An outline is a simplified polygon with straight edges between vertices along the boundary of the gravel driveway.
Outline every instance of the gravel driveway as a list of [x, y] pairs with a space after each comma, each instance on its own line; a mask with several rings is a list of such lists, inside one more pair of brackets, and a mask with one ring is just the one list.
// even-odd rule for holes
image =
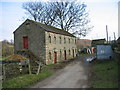
[[[87, 88], [89, 87], [88, 84], [89, 68], [89, 62], [87, 62], [83, 60], [75, 60], [75, 61], [71, 63], [64, 68], [60, 70], [59, 70], [53, 75], [42, 81], [38, 83], [34, 86], [31, 88]], [[78, 59], [80, 59], [79, 57]]]

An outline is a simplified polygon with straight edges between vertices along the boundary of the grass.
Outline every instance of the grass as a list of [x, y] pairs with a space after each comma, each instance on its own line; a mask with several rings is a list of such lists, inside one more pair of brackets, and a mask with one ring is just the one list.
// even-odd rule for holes
[[68, 62], [72, 60], [67, 60], [66, 63], [61, 63], [63, 62], [60, 63], [52, 64], [44, 66], [42, 72], [38, 75], [33, 74], [29, 75], [29, 74], [21, 76], [18, 76], [18, 77], [7, 80], [6, 79], [3, 83], [3, 87], [6, 88], [28, 88], [32, 85], [33, 85], [42, 80], [53, 74], [54, 72], [64, 67], [69, 63], [71, 62]]
[[1, 55], [0, 60], [3, 60], [9, 57], [10, 56], [2, 57]]
[[93, 72], [95, 74], [91, 77], [93, 77], [93, 83], [92, 81], [93, 87], [94, 88], [118, 88], [118, 63], [114, 60], [105, 60], [103, 61], [95, 61], [92, 68], [93, 68]]
[[25, 88], [30, 86], [30, 85], [35, 83], [36, 82], [40, 81], [53, 74], [53, 71], [48, 69], [44, 69], [44, 71], [43, 69], [41, 73], [37, 75], [35, 74], [30, 74], [32, 75], [29, 74], [21, 76], [19, 76], [15, 78], [7, 80], [3, 82], [3, 88]]
[[8, 45], [8, 47], [12, 47], [13, 49], [14, 45]]

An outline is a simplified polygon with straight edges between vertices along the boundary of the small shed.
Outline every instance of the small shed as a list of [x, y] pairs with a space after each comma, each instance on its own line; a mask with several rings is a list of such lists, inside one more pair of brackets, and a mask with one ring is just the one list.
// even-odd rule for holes
[[97, 59], [103, 60], [104, 59], [109, 59], [113, 58], [113, 51], [111, 45], [98, 45], [96, 46], [97, 52]]
[[14, 54], [10, 56], [4, 60], [3, 59], [3, 64], [4, 62], [7, 63], [12, 63], [17, 62], [15, 63], [19, 62], [22, 63], [26, 63], [27, 64], [29, 59], [17, 54]]
[[91, 44], [93, 47], [97, 45], [104, 44], [106, 43], [106, 40], [104, 39], [96, 39], [91, 41], [93, 42]]

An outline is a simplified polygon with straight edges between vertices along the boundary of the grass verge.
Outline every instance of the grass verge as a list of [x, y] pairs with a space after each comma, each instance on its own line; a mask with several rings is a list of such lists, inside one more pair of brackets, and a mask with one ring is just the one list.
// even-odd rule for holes
[[101, 60], [95, 60], [97, 61], [93, 62], [92, 68], [93, 72], [92, 79], [92, 87], [95, 88], [118, 88], [118, 82], [119, 84], [118, 77], [118, 63], [114, 60], [105, 60], [99, 61]]
[[59, 63], [47, 65], [44, 66], [42, 72], [38, 75], [33, 74], [29, 75], [30, 74], [19, 76], [18, 77], [7, 80], [6, 79], [3, 83], [3, 88], [28, 88], [32, 86], [38, 82], [39, 82], [44, 79], [48, 77], [49, 76], [50, 76], [55, 72], [58, 70], [63, 68], [70, 63], [74, 61], [74, 59], [68, 59], [70, 60], [63, 61]]
[[88, 56], [92, 54], [90, 54], [79, 54], [79, 56]]
[[40, 81], [53, 74], [53, 71], [48, 69], [43, 69], [45, 70], [42, 70], [40, 74], [36, 75], [37, 74], [30, 74], [32, 75], [29, 74], [21, 76], [15, 77], [17, 78], [10, 79], [3, 82], [3, 88], [24, 88], [28, 87], [32, 84], [36, 82]]
[[0, 60], [3, 60], [9, 57], [10, 56], [2, 57], [1, 55]]

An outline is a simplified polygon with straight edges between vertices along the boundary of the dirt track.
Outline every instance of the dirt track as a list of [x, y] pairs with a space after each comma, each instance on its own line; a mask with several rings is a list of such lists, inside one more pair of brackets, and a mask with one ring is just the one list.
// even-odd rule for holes
[[[85, 62], [84, 60], [80, 61], [82, 60], [75, 60], [75, 61], [71, 63], [64, 68], [60, 70], [58, 70], [55, 74], [44, 80], [38, 83], [34, 86], [31, 88], [87, 88], [89, 87], [88, 83], [89, 69], [90, 69], [89, 66], [89, 62]], [[77, 58], [80, 59], [82, 58]], [[83, 57], [82, 59], [84, 59]]]

